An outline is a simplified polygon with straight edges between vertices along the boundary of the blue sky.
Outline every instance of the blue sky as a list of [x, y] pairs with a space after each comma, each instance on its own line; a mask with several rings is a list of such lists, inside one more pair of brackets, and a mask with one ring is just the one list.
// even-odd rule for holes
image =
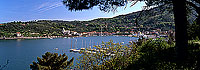
[[118, 8], [118, 12], [112, 13], [114, 12], [106, 13], [104, 12], [99, 10], [98, 7], [93, 7], [92, 9], [80, 11], [68, 11], [68, 9], [62, 4], [61, 0], [1, 0], [0, 3], [0, 23], [10, 22], [15, 21], [23, 21], [40, 20], [65, 20], [69, 21], [76, 20], [90, 20], [98, 18], [108, 18], [113, 17], [119, 15], [130, 13], [132, 12], [141, 10], [142, 8], [142, 6], [146, 5], [143, 3], [137, 3], [135, 6], [131, 7], [130, 8], [130, 4], [128, 4], [126, 9], [123, 8], [125, 7], [120, 7]]

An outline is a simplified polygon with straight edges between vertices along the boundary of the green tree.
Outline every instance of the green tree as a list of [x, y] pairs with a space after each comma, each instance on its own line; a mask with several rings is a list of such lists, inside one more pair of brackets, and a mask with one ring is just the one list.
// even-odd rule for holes
[[200, 38], [200, 25], [196, 24], [196, 22], [194, 22], [194, 23], [189, 25], [188, 28], [188, 35], [189, 39], [191, 39]]
[[83, 53], [82, 54], [79, 58], [78, 61], [80, 62], [78, 63], [76, 68], [83, 70], [119, 70], [125, 68], [132, 63], [133, 58], [131, 58], [133, 54], [136, 54], [137, 49], [136, 44], [135, 42], [131, 42], [130, 44], [117, 43], [113, 43], [113, 41], [111, 40], [108, 42], [102, 42], [102, 44], [101, 45], [93, 46], [94, 47], [97, 49], [88, 48], [90, 49], [83, 50], [79, 53]]
[[38, 62], [34, 62], [33, 60], [33, 64], [30, 64], [30, 68], [33, 70], [65, 70], [69, 68], [70, 68], [70, 67], [73, 63], [74, 58], [70, 59], [72, 60], [67, 61], [68, 58], [67, 55], [63, 54], [62, 56], [61, 53], [58, 57], [58, 53], [54, 53], [46, 52], [44, 56], [43, 54], [42, 57], [43, 58], [37, 57]]
[[[176, 0], [132, 0], [133, 4], [131, 5], [135, 5], [137, 2], [141, 1], [145, 2], [147, 6], [161, 6], [169, 4], [171, 4], [173, 5], [173, 9], [175, 22], [175, 28], [176, 36], [175, 34], [176, 44], [178, 60], [183, 61], [187, 54], [187, 50], [186, 49], [188, 45], [187, 27], [187, 21], [186, 6], [186, 2], [190, 2], [191, 1], [181, 0], [182, 1]], [[64, 0], [63, 3], [67, 6], [69, 10], [76, 10], [74, 11], [80, 10], [87, 9], [91, 8], [95, 6], [99, 6], [100, 10], [107, 12], [114, 11], [116, 11], [117, 7], [124, 6], [128, 3], [129, 0], [75, 0], [77, 1], [71, 0]], [[198, 2], [198, 0], [191, 0], [194, 1]]]

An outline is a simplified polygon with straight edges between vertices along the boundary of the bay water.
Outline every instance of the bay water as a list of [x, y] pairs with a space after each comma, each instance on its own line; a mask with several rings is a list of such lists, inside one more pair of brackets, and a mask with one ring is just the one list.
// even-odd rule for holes
[[1, 67], [0, 68], [7, 63], [8, 60], [9, 62], [7, 66], [2, 69], [4, 70], [30, 70], [30, 65], [33, 61], [37, 61], [37, 57], [40, 57], [47, 52], [63, 54], [65, 52], [68, 57], [68, 59], [71, 59], [73, 56], [75, 59], [74, 64], [76, 61], [76, 59], [81, 55], [78, 53], [70, 52], [69, 49], [74, 48], [85, 48], [87, 45], [87, 47], [91, 45], [99, 45], [103, 42], [107, 42], [111, 40], [113, 40], [114, 43], [117, 43], [124, 42], [124, 44], [128, 44], [129, 41], [134, 41], [138, 39], [138, 38], [133, 37], [119, 36], [95, 36], [91, 37], [82, 37], [68, 38], [64, 38], [46, 39], [36, 39], [24, 40], [20, 39], [16, 40], [0, 40], [0, 63]]

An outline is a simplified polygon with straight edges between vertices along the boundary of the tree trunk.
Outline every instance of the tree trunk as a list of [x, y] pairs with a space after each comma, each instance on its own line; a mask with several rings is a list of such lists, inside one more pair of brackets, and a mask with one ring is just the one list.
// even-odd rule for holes
[[187, 17], [186, 12], [186, 0], [180, 0], [182, 1], [178, 0], [173, 0], [173, 7], [175, 22], [175, 34], [176, 44], [177, 60], [181, 62], [186, 59], [187, 55], [188, 37], [187, 34], [187, 19], [186, 15]]

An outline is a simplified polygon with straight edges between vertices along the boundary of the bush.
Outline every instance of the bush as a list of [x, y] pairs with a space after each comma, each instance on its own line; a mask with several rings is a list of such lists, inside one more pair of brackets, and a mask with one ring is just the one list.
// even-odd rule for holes
[[54, 53], [46, 52], [44, 56], [43, 54], [42, 57], [43, 58], [37, 57], [38, 62], [34, 62], [33, 60], [33, 64], [30, 64], [30, 68], [33, 70], [60, 70], [69, 69], [72, 64], [73, 64], [73, 59], [75, 58], [70, 59], [72, 60], [67, 61], [68, 58], [65, 54], [61, 55], [61, 53], [58, 57], [58, 53]]
[[[200, 44], [190, 44], [192, 43], [196, 43], [196, 40], [195, 42], [193, 41], [190, 43], [189, 44], [188, 51], [190, 51], [189, 55], [187, 59], [188, 60], [183, 61], [184, 64], [180, 64], [177, 62], [176, 55], [175, 45], [174, 43], [170, 44], [164, 39], [151, 39], [146, 41], [140, 42], [143, 44], [139, 45], [135, 42], [131, 42], [131, 43], [127, 45], [123, 45], [119, 43], [113, 43], [112, 41], [104, 43], [103, 43], [101, 47], [97, 46], [94, 46], [98, 49], [109, 48], [103, 52], [92, 53], [84, 53], [90, 49], [84, 50], [83, 52], [84, 54], [81, 56], [79, 60], [80, 62], [77, 67], [79, 69], [83, 69], [106, 70], [113, 70], [126, 69], [124, 70], [134, 69], [138, 70], [139, 69], [148, 69], [152, 70], [166, 69], [199, 69], [198, 64], [199, 66], [200, 48]], [[115, 56], [107, 55], [106, 54], [110, 52], [117, 52]], [[119, 50], [125, 50], [123, 51], [117, 51]]]
[[190, 40], [189, 42], [188, 49], [187, 47], [188, 52], [189, 52], [187, 57], [186, 60], [182, 61], [182, 63], [179, 63], [177, 59], [177, 53], [176, 55], [175, 45], [173, 44], [171, 45], [167, 43], [167, 42], [162, 39], [158, 39], [154, 40], [151, 39], [143, 43], [139, 48], [138, 52], [140, 57], [136, 58], [136, 60], [133, 60], [133, 63], [129, 65], [127, 69], [137, 69], [135, 70], [142, 69], [153, 70], [157, 70], [176, 69], [184, 69], [189, 70], [194, 69], [199, 70], [200, 68], [200, 41], [194, 40]]
[[[113, 41], [108, 41], [110, 42], [103, 42], [102, 45], [94, 46], [96, 49], [97, 50], [92, 50], [92, 47], [91, 49], [87, 49], [81, 52], [82, 53], [84, 54], [79, 58], [79, 62], [81, 62], [77, 64], [77, 68], [80, 69], [87, 70], [85, 69], [94, 70], [92, 69], [97, 70], [104, 70], [117, 69], [121, 69], [125, 68], [132, 62], [132, 58], [130, 58], [131, 56], [134, 52], [132, 52], [130, 51], [136, 50], [136, 46], [133, 44], [125, 45], [121, 45], [124, 43], [113, 43]], [[89, 52], [90, 51], [92, 52]], [[95, 52], [97, 53], [94, 53]]]
[[140, 47], [140, 52], [145, 53], [152, 53], [159, 52], [163, 50], [167, 49], [171, 47], [174, 47], [174, 44], [171, 45], [167, 43], [169, 42], [165, 41], [165, 39], [161, 39], [159, 38], [157, 39], [151, 39], [145, 42], [143, 42], [143, 43]]
[[200, 25], [196, 24], [196, 22], [195, 22], [192, 24], [188, 25], [188, 38], [191, 40], [195, 39], [200, 38]]
[[140, 69], [171, 69], [175, 68], [172, 66], [176, 65], [174, 61], [175, 57], [175, 53], [174, 44], [170, 45], [167, 41], [164, 40], [166, 39], [149, 39], [151, 40], [147, 40], [147, 41], [142, 43], [142, 45], [138, 47], [139, 51], [138, 49], [138, 56], [140, 56], [134, 59], [136, 60], [133, 60], [133, 63], [129, 65], [127, 69], [137, 69], [135, 70]]

